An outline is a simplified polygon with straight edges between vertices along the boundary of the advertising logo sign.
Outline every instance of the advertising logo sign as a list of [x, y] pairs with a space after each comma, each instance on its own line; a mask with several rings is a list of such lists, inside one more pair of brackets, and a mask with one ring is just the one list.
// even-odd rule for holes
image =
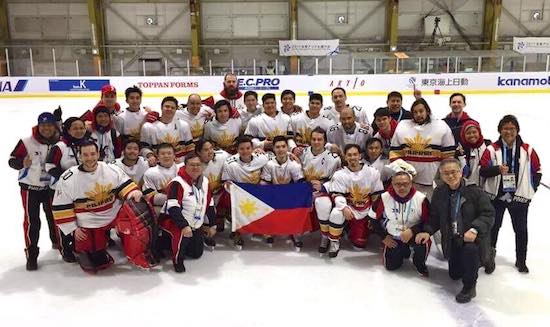
[[18, 80], [0, 80], [0, 92], [20, 92], [24, 91], [28, 81], [29, 80], [25, 80], [22, 79]]
[[238, 86], [240, 90], [279, 90], [280, 80], [279, 78], [266, 78], [261, 77], [257, 78], [238, 78]]
[[110, 80], [106, 79], [93, 79], [95, 80], [87, 79], [65, 79], [61, 80], [57, 79], [55, 80], [49, 80], [49, 87], [50, 91], [81, 91], [79, 92], [88, 91], [100, 91], [104, 85], [110, 84]]

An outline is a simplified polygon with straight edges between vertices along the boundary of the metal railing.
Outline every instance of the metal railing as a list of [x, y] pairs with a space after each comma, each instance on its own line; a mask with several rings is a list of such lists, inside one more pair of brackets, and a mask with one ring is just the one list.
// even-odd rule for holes
[[[156, 76], [221, 75], [231, 72], [241, 75], [282, 75], [289, 74], [290, 61], [288, 57], [280, 57], [273, 51], [268, 52], [262, 49], [265, 54], [260, 58], [238, 56], [232, 59], [230, 50], [213, 48], [204, 49], [203, 65], [199, 68], [192, 67], [190, 59], [190, 49], [180, 46], [111, 46], [104, 48], [107, 60], [95, 62], [98, 67], [94, 67], [92, 48], [88, 45], [73, 45], [69, 46], [10, 46], [0, 50], [0, 75], [13, 76], [94, 76], [100, 71], [102, 75], [115, 76]], [[341, 74], [461, 73], [478, 72], [508, 72], [549, 71], [550, 54], [534, 55], [521, 55], [511, 51], [491, 52], [484, 53], [477, 50], [477, 55], [472, 55], [462, 51], [448, 51], [440, 53], [426, 52], [418, 52], [405, 59], [394, 58], [392, 54], [382, 53], [366, 53], [350, 52], [328, 57], [302, 57], [298, 59], [298, 75]]]

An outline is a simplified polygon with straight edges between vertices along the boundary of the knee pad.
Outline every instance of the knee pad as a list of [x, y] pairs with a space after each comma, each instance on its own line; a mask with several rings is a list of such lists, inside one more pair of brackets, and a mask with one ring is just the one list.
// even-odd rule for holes
[[366, 219], [362, 219], [358, 220], [354, 219], [348, 222], [350, 228], [349, 233], [349, 238], [353, 245], [357, 247], [362, 248], [366, 246], [367, 239], [368, 235], [368, 228]]
[[321, 196], [323, 197], [319, 197], [315, 198], [314, 202], [316, 214], [319, 221], [328, 221], [332, 208], [332, 203], [329, 197], [327, 196]]

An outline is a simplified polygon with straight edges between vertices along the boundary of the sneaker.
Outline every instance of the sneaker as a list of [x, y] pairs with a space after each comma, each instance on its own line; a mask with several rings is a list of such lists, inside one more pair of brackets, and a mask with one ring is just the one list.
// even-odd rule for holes
[[62, 253], [62, 257], [63, 261], [67, 262], [68, 263], [73, 263], [77, 262], [76, 256], [72, 250], [67, 250]]
[[330, 241], [329, 256], [330, 258], [334, 258], [338, 255], [340, 242], [337, 240], [332, 240]]
[[525, 274], [529, 273], [529, 269], [528, 268], [526, 265], [525, 261], [516, 261], [515, 265], [520, 273], [524, 273]]
[[328, 237], [324, 235], [321, 235], [321, 242], [318, 249], [319, 253], [323, 254], [327, 252], [329, 247], [329, 243], [330, 241]]
[[474, 285], [473, 287], [469, 288], [463, 287], [463, 289], [457, 294], [455, 298], [458, 303], [466, 303], [470, 302], [472, 298], [476, 297], [476, 289]]
[[496, 253], [496, 248], [491, 247], [489, 257], [490, 255], [488, 262], [486, 262], [485, 267], [485, 273], [488, 274], [492, 274], [494, 271], [496, 267], [495, 261]]

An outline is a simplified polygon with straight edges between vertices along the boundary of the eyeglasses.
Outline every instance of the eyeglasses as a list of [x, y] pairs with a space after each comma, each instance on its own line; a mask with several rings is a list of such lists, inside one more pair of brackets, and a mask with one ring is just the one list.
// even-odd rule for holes
[[411, 185], [411, 183], [392, 183], [392, 184], [394, 187], [403, 188], [407, 187]]
[[446, 176], [455, 176], [459, 174], [461, 172], [458, 170], [453, 170], [449, 171], [441, 171], [441, 175]]

